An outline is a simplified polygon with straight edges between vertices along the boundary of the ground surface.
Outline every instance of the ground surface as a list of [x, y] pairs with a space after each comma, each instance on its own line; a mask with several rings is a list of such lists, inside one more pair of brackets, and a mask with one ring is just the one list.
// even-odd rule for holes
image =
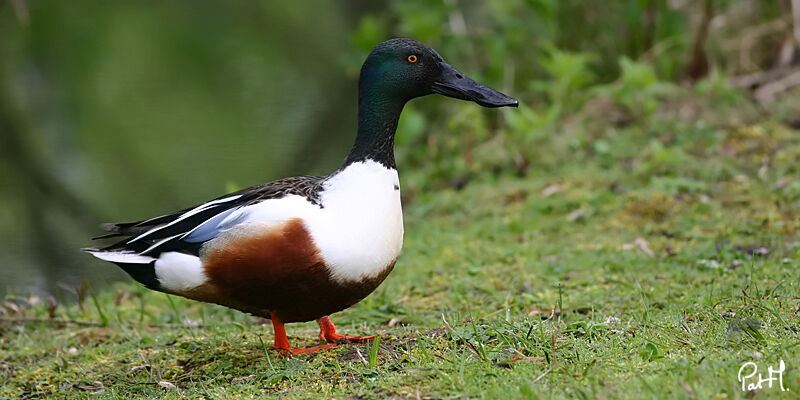
[[[562, 134], [524, 144], [541, 147], [542, 166], [532, 165], [523, 176], [486, 174], [457, 184], [461, 190], [407, 185], [406, 242], [395, 271], [375, 293], [355, 307], [332, 317], [343, 334], [380, 334], [380, 343], [345, 344], [331, 350], [285, 359], [265, 349], [273, 341], [269, 322], [229, 310], [154, 293], [128, 282], [85, 294], [81, 305], [64, 303], [49, 311], [46, 299], [11, 295], [4, 304], [0, 328], [0, 398], [85, 398], [93, 392], [92, 398], [248, 398], [260, 396], [289, 399], [468, 398], [655, 398], [797, 398], [800, 394], [800, 171], [800, 138], [793, 128], [756, 115], [736, 119], [738, 107], [708, 114], [701, 105], [693, 105], [687, 117], [679, 106], [637, 121], [616, 121], [598, 129], [589, 114], [554, 129]], [[744, 362], [754, 361], [763, 375], [784, 361], [783, 386], [743, 392], [736, 376]], [[287, 326], [294, 345], [316, 345], [316, 325], [310, 323]], [[48, 322], [48, 316], [82, 323]]]

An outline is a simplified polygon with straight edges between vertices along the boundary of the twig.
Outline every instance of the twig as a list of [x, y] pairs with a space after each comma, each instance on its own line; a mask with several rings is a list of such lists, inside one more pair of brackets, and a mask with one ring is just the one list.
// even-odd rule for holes
[[551, 372], [553, 370], [554, 366], [552, 363], [551, 366], [543, 373], [535, 379], [532, 383], [533, 384], [537, 383], [538, 382]]
[[762, 104], [771, 104], [779, 93], [798, 85], [800, 85], [800, 69], [776, 81], [765, 84], [754, 91], [754, 96], [757, 101]]
[[685, 317], [684, 321], [680, 322], [682, 323], [691, 320], [701, 315], [708, 313], [712, 311], [718, 306], [723, 303], [728, 301], [731, 299], [723, 299], [712, 305], [709, 309], [698, 312], [687, 317]]
[[774, 81], [798, 69], [794, 69], [786, 67], [781, 67], [774, 69], [752, 73], [731, 78], [730, 81], [731, 85], [735, 87], [750, 88]]
[[37, 392], [31, 393], [20, 398], [22, 400], [32, 399], [41, 396], [47, 396], [53, 393], [52, 392], [51, 390], [45, 390], [47, 391]]
[[91, 321], [87, 321], [64, 319], [54, 318], [56, 319], [45, 318], [23, 317], [0, 317], [0, 321], [4, 322], [21, 323], [46, 323], [67, 324], [71, 324], [85, 326], [103, 326], [103, 324], [99, 322]]
[[464, 340], [464, 341], [472, 352], [480, 359], [483, 361], [489, 361], [484, 357], [482, 356], [478, 350], [469, 340], [465, 339]]
[[727, 43], [723, 42], [721, 46], [724, 50], [730, 48], [739, 52], [739, 68], [745, 70], [752, 70], [759, 67], [751, 61], [751, 51], [760, 38], [767, 35], [785, 30], [788, 22], [783, 18], [778, 18], [753, 26], [742, 29], [738, 35]]
[[543, 323], [552, 320], [555, 315], [555, 308], [553, 308], [552, 310], [551, 308], [551, 313], [549, 317], [542, 321]]
[[447, 320], [446, 319], [446, 318], [443, 312], [441, 315], [441, 316], [444, 323], [447, 329], [451, 331], [455, 331], [454, 330]]
[[705, 0], [701, 21], [696, 34], [693, 47], [691, 53], [691, 59], [687, 67], [687, 74], [692, 81], [696, 81], [701, 78], [707, 75], [709, 67], [705, 47], [710, 27], [714, 15], [713, 0]]
[[126, 380], [121, 379], [117, 379], [116, 382], [119, 382], [124, 383], [130, 385], [158, 385], [158, 382], [137, 382]]
[[27, 25], [30, 20], [30, 15], [28, 6], [26, 0], [12, 0], [11, 3], [18, 21], [24, 25]]
[[793, 30], [797, 46], [800, 46], [800, 0], [792, 0], [791, 3], [792, 12]]
[[[0, 317], [0, 322], [25, 323], [44, 323], [71, 324], [85, 326], [106, 326], [100, 322], [68, 319], [54, 318], [19, 317]], [[160, 323], [138, 323], [129, 325], [136, 325], [150, 327], [184, 328], [189, 327], [205, 328], [211, 326], [202, 324], [194, 325], [161, 323]]]
[[369, 364], [360, 351], [359, 348], [356, 347], [356, 352], [365, 367], [368, 366], [369, 366]]

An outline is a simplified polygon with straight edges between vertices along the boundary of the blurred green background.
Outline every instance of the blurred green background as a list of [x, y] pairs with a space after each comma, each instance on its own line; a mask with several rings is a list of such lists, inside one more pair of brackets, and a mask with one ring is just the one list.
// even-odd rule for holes
[[[397, 137], [397, 155], [406, 206], [425, 202], [425, 196], [461, 187], [471, 181], [542, 174], [591, 157], [596, 168], [618, 168], [622, 161], [615, 150], [631, 140], [617, 133], [627, 124], [656, 113], [662, 99], [691, 92], [735, 109], [747, 98], [740, 112], [766, 115], [790, 126], [800, 125], [798, 94], [794, 88], [767, 86], [797, 71], [800, 31], [792, 17], [792, 0], [615, 0], [604, 2], [569, 0], [316, 1], [312, 2], [245, 1], [112, 2], [7, 0], [0, 2], [0, 277], [0, 290], [61, 294], [85, 279], [98, 284], [126, 276], [114, 267], [81, 253], [100, 222], [137, 220], [179, 209], [239, 188], [294, 174], [327, 174], [339, 165], [352, 143], [356, 125], [357, 81], [360, 64], [374, 45], [390, 37], [412, 37], [435, 47], [449, 62], [472, 77], [522, 100], [520, 110], [485, 110], [448, 99], [430, 97], [412, 102], [404, 111]], [[603, 129], [593, 129], [592, 123], [571, 124], [577, 117], [586, 122], [587, 113], [601, 116]]]

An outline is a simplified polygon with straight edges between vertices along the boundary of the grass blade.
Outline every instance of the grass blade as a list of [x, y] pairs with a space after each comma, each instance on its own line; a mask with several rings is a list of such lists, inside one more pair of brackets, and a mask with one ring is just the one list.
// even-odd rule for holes
[[377, 361], [379, 346], [381, 338], [380, 336], [376, 336], [372, 344], [368, 359], [369, 369], [375, 369], [376, 365], [377, 365]]

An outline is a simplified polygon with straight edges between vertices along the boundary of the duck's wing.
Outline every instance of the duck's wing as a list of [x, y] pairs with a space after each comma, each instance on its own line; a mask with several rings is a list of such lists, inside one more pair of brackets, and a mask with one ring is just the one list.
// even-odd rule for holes
[[165, 252], [176, 252], [197, 256], [203, 243], [214, 238], [231, 227], [246, 221], [247, 213], [236, 213], [247, 206], [271, 199], [278, 199], [291, 195], [303, 196], [310, 203], [321, 207], [319, 195], [325, 178], [316, 176], [299, 176], [275, 181], [241, 190], [215, 199], [205, 203], [169, 214], [135, 222], [102, 224], [100, 228], [110, 233], [94, 239], [101, 239], [116, 237], [126, 238], [106, 247], [83, 249], [99, 258], [116, 263], [130, 263], [143, 264], [152, 262]]

